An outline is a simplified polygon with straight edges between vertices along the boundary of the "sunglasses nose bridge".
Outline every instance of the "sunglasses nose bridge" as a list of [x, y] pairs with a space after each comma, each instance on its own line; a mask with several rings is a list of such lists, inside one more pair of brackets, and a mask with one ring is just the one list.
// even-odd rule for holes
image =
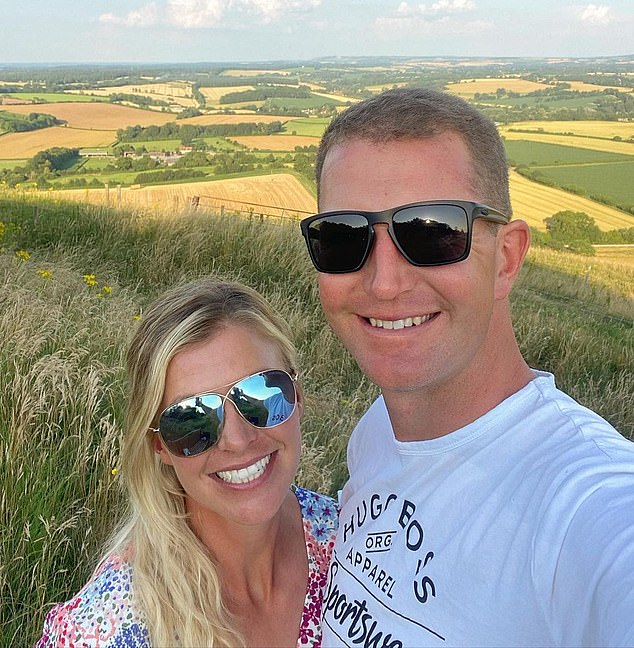
[[222, 419], [219, 430], [219, 438], [217, 444], [220, 449], [234, 450], [248, 445], [258, 434], [258, 429], [251, 425], [232, 398], [231, 391], [227, 396], [223, 397], [222, 410]]

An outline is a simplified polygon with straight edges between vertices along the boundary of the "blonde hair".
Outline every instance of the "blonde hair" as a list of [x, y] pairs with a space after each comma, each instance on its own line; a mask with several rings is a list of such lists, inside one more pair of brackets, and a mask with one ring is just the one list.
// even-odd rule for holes
[[176, 287], [159, 298], [145, 314], [128, 350], [129, 391], [126, 432], [121, 449], [121, 473], [128, 491], [130, 511], [120, 530], [110, 542], [106, 553], [132, 551], [132, 592], [134, 604], [144, 613], [152, 646], [244, 646], [244, 641], [222, 598], [220, 581], [213, 557], [189, 526], [183, 490], [172, 467], [162, 463], [153, 448], [153, 434], [149, 429], [157, 417], [163, 396], [167, 366], [174, 355], [185, 346], [207, 339], [229, 325], [242, 324], [275, 344], [290, 373], [296, 373], [296, 358], [288, 326], [281, 316], [255, 291], [241, 284], [207, 278]]

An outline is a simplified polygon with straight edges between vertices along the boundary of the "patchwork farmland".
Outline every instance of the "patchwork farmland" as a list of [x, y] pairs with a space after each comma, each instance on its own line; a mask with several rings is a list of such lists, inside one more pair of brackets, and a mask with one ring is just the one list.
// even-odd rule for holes
[[[35, 111], [55, 116], [67, 124], [28, 132], [8, 132], [0, 136], [0, 169], [10, 169], [12, 161], [23, 163], [40, 151], [55, 147], [78, 148], [91, 156], [65, 168], [63, 177], [50, 179], [49, 187], [110, 185], [110, 194], [135, 200], [144, 206], [158, 204], [167, 194], [172, 202], [186, 203], [193, 188], [208, 184], [206, 178], [236, 178], [210, 181], [225, 201], [231, 188], [248, 201], [280, 207], [310, 205], [306, 211], [314, 210], [314, 199], [293, 175], [281, 182], [285, 169], [290, 169], [309, 184], [314, 153], [296, 154], [295, 149], [315, 146], [334, 112], [359, 99], [359, 86], [332, 83], [334, 73], [349, 74], [345, 66], [335, 65], [322, 77], [318, 68], [229, 68], [206, 80], [151, 80], [151, 76], [63, 93], [19, 93], [22, 101], [37, 97], [50, 97], [49, 103], [23, 104], [0, 107], [26, 117]], [[629, 180], [634, 160], [634, 120], [573, 120], [518, 120], [499, 124], [511, 160], [530, 176], [557, 186], [546, 186], [511, 172], [511, 185], [515, 214], [543, 231], [543, 219], [565, 209], [587, 212], [603, 230], [631, 227], [634, 216], [589, 198], [590, 194], [609, 204], [634, 205]], [[535, 106], [534, 96], [566, 91], [554, 76], [503, 72], [489, 76], [480, 74], [446, 83], [445, 89], [471, 100], [477, 95], [500, 95], [509, 105], [527, 96]], [[364, 93], [411, 84], [402, 78], [418, 69], [414, 60], [392, 64], [360, 67], [360, 74], [369, 81], [364, 87]], [[175, 126], [164, 136], [155, 133], [122, 142], [132, 163], [112, 155], [119, 128], [162, 126], [170, 122]], [[601, 92], [632, 92], [631, 87], [617, 85], [606, 75], [601, 86], [589, 83], [587, 78], [566, 82], [571, 95], [594, 96]], [[282, 122], [282, 133], [250, 134], [256, 129], [217, 133], [204, 132], [200, 128], [251, 123], [266, 124]], [[169, 106], [141, 108], [101, 101], [115, 94], [142, 96], [167, 102]], [[258, 171], [286, 188], [290, 202], [277, 193], [258, 201], [255, 194], [267, 185], [252, 178]], [[251, 100], [228, 106], [219, 102], [226, 94], [263, 90], [267, 100]], [[168, 157], [173, 165], [187, 151], [208, 153], [187, 164], [191, 171], [167, 172]], [[310, 96], [276, 96], [282, 89], [310, 88]], [[176, 119], [184, 107], [201, 109], [206, 114]], [[81, 188], [71, 195], [98, 196], [106, 190]], [[436, 60], [430, 68], [449, 70], [451, 65]], [[330, 102], [330, 112], [320, 113], [322, 100]], [[140, 159], [144, 154], [156, 161], [145, 165]], [[556, 187], [569, 186], [583, 196]], [[297, 186], [305, 195], [301, 200], [296, 196]], [[206, 182], [187, 183], [195, 176]], [[494, 61], [481, 61], [481, 65], [493, 65]], [[107, 149], [111, 156], [98, 158]]]
[[615, 229], [634, 227], [634, 216], [592, 200], [558, 189], [542, 185], [527, 179], [516, 172], [510, 171], [510, 181], [511, 199], [514, 211], [514, 217], [525, 220], [528, 224], [538, 229], [545, 230], [544, 219], [560, 211], [584, 212], [593, 218], [600, 229], [604, 231]]

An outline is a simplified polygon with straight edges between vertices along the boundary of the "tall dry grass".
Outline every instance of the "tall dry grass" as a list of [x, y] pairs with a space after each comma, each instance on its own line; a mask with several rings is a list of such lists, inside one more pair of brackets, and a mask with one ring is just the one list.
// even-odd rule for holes
[[[296, 223], [199, 214], [176, 214], [155, 219], [141, 213], [112, 211], [0, 193], [0, 323], [0, 479], [2, 486], [0, 505], [4, 533], [0, 554], [0, 645], [29, 645], [37, 638], [45, 612], [52, 603], [69, 597], [86, 580], [101, 543], [124, 505], [115, 474], [125, 398], [124, 352], [138, 313], [159, 293], [179, 281], [210, 273], [243, 281], [264, 293], [290, 322], [300, 354], [306, 406], [302, 423], [304, 454], [297, 482], [331, 494], [346, 480], [345, 449], [348, 433], [376, 393], [326, 325], [318, 299], [315, 274], [307, 259]], [[517, 329], [523, 350], [532, 366], [555, 371], [560, 385], [631, 437], [634, 433], [634, 411], [632, 270], [616, 271], [574, 256], [535, 250], [512, 297]], [[87, 285], [83, 275], [95, 275], [96, 286]]]

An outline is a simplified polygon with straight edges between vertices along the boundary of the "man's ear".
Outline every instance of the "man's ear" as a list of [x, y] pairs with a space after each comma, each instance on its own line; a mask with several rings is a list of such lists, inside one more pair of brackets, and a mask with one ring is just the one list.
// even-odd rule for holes
[[152, 445], [154, 452], [158, 455], [163, 463], [167, 465], [171, 465], [173, 464], [171, 455], [164, 446], [159, 434], [154, 432], [152, 440]]
[[522, 220], [514, 220], [500, 227], [497, 235], [496, 248], [497, 263], [496, 274], [495, 299], [505, 299], [510, 293], [516, 278], [520, 271], [530, 245], [530, 231], [526, 222]]

